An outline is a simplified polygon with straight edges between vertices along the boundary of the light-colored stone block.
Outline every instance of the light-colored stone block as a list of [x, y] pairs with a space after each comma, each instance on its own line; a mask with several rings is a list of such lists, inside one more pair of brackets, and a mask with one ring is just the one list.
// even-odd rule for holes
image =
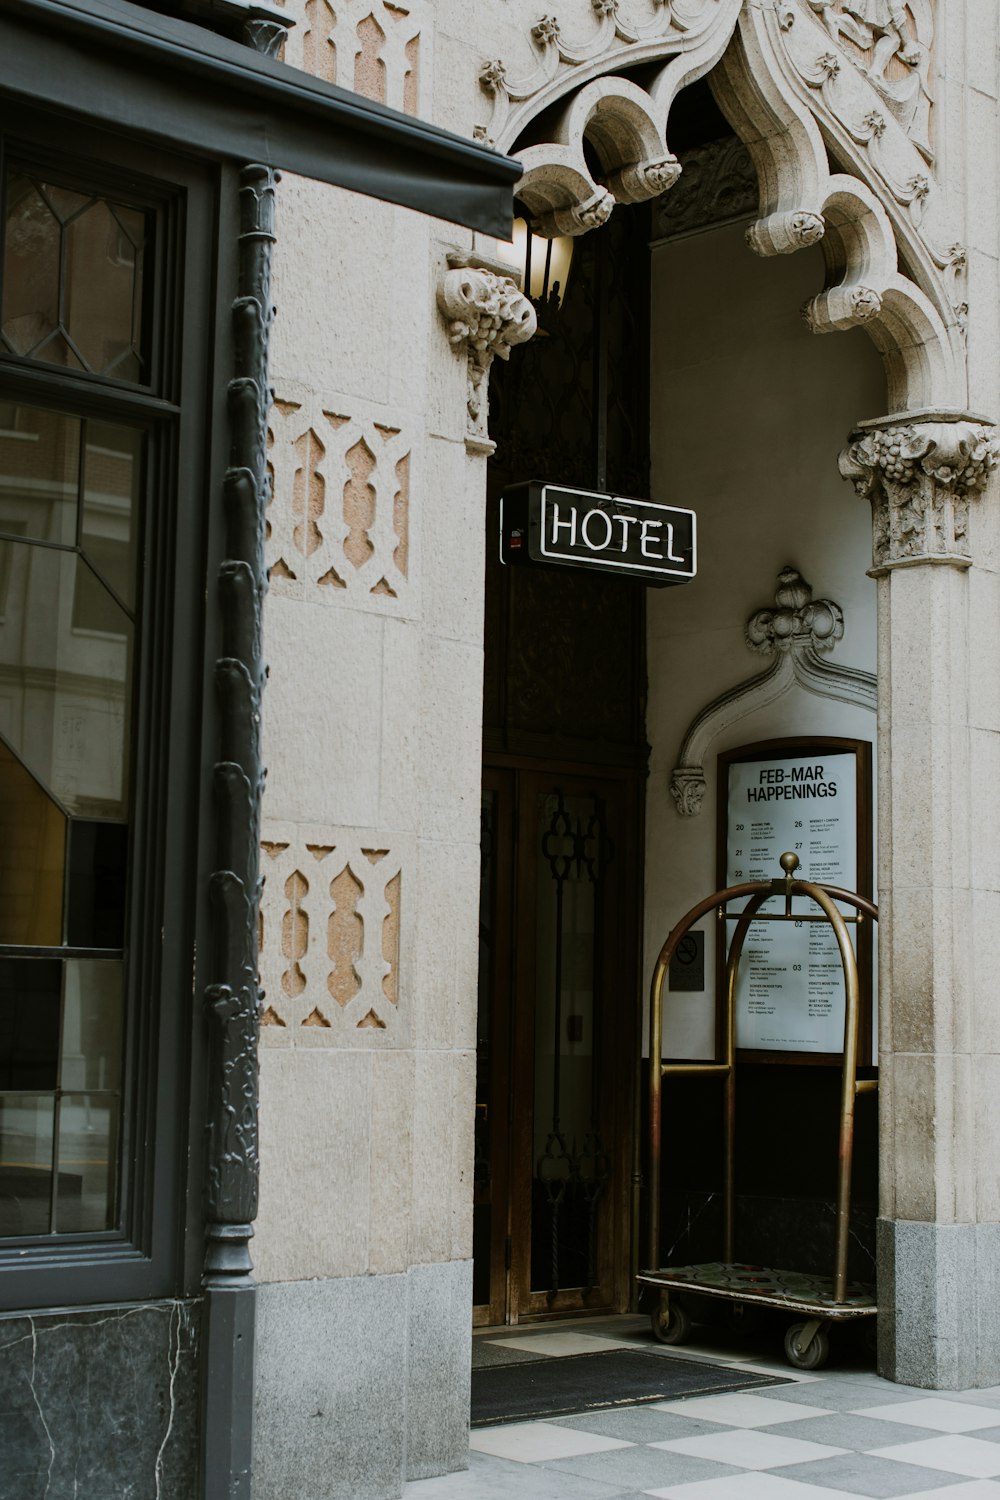
[[395, 209], [374, 199], [287, 175], [278, 189], [281, 230], [275, 257], [274, 295], [281, 312], [275, 323], [271, 354], [271, 378], [279, 385], [285, 376], [319, 391], [334, 385], [369, 400], [385, 402], [390, 398], [391, 324], [379, 317], [370, 317], [370, 309], [384, 307], [394, 281], [384, 246], [392, 240]]
[[425, 1052], [415, 1055], [415, 1102], [413, 1115], [411, 1257], [414, 1264], [469, 1258], [471, 1251], [473, 1149], [474, 1145], [475, 1053]]
[[482, 461], [467, 454], [464, 441], [450, 441], [440, 437], [428, 439], [426, 462], [426, 493], [435, 518], [433, 537], [425, 552], [425, 625], [432, 634], [481, 646], [483, 637], [484, 587], [484, 551], [499, 546], [499, 538], [486, 533]]
[[971, 877], [973, 885], [980, 889], [1000, 891], [1000, 798], [994, 794], [1000, 772], [1000, 733], [973, 729], [970, 733], [971, 793], [975, 831], [971, 851]]
[[976, 1190], [975, 1199], [975, 1218], [979, 1223], [1000, 1225], [1000, 1174], [997, 1169], [997, 1143], [1000, 1139], [1000, 1055], [979, 1053], [970, 1063], [973, 1100]]
[[255, 1272], [261, 1282], [297, 1281], [317, 1277], [360, 1275], [368, 1270], [373, 1059], [368, 1051], [296, 1049], [266, 1049], [261, 1056], [261, 1193], [254, 1245]]
[[422, 699], [418, 688], [424, 635], [418, 625], [387, 620], [384, 627], [384, 644], [381, 680], [370, 685], [371, 696], [381, 699], [381, 736], [378, 743], [370, 747], [370, 759], [378, 777], [379, 820], [383, 826], [413, 834], [418, 832], [421, 819]]
[[413, 1170], [413, 1129], [415, 1058], [412, 1052], [384, 1051], [374, 1057], [369, 1142], [371, 1160], [369, 1214], [369, 1271], [375, 1275], [404, 1271], [410, 1263], [410, 1228]]
[[895, 1157], [889, 1168], [894, 1179], [896, 1214], [917, 1220], [933, 1221], [937, 1211], [937, 1197], [935, 1189], [938, 1121], [936, 1108], [937, 1078], [935, 1059], [931, 1056], [898, 1054], [893, 1059], [891, 1106], [893, 1114]]
[[445, 843], [424, 840], [418, 845], [417, 868], [421, 905], [420, 919], [414, 934], [415, 953], [414, 1044], [426, 1049], [475, 1047], [478, 1004], [478, 918], [480, 861], [478, 845]]
[[379, 618], [275, 597], [269, 600], [265, 622], [265, 647], [271, 668], [264, 713], [264, 760], [269, 769], [264, 816], [296, 822], [368, 827], [379, 822], [379, 751], [382, 729], [383, 624]]
[[420, 833], [426, 838], [473, 843], [478, 841], [480, 820], [483, 658], [481, 649], [462, 643], [423, 636], [419, 683], [420, 711]]
[[998, 977], [1000, 973], [1000, 891], [978, 890], [971, 891], [970, 900], [973, 926], [970, 940], [973, 963], [972, 979], [973, 1023], [973, 1045], [979, 1054], [1000, 1054], [1000, 1005], [998, 1001]]

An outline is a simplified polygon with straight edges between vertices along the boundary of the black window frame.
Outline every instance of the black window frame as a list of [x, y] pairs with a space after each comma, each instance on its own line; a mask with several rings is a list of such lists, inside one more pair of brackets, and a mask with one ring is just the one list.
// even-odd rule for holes
[[133, 730], [133, 773], [126, 953], [126, 1007], [119, 1230], [0, 1240], [0, 1311], [130, 1301], [198, 1292], [202, 1249], [202, 1138], [195, 1121], [204, 1118], [205, 1037], [200, 1014], [207, 921], [204, 899], [211, 858], [210, 765], [217, 729], [212, 684], [204, 664], [214, 656], [215, 612], [206, 606], [222, 549], [218, 496], [226, 459], [225, 377], [232, 365], [228, 321], [217, 313], [232, 300], [234, 271], [218, 246], [235, 243], [236, 229], [222, 208], [233, 169], [138, 143], [96, 127], [71, 130], [54, 113], [18, 111], [16, 124], [0, 133], [0, 183], [8, 162], [145, 204], [155, 212], [157, 264], [148, 387], [41, 363], [0, 350], [0, 401], [15, 400], [87, 417], [136, 423], [149, 433], [144, 483], [147, 506], [140, 557]]

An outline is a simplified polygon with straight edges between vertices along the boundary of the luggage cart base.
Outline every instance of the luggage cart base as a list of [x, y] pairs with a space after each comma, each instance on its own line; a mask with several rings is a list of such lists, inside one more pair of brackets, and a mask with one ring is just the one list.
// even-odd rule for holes
[[771, 1308], [802, 1316], [802, 1320], [789, 1328], [785, 1338], [785, 1354], [790, 1364], [799, 1369], [816, 1369], [825, 1364], [829, 1350], [826, 1324], [875, 1317], [877, 1309], [873, 1287], [863, 1284], [850, 1284], [843, 1300], [835, 1299], [832, 1278], [737, 1263], [714, 1262], [642, 1272], [637, 1276], [638, 1285], [656, 1288], [660, 1295], [650, 1316], [654, 1335], [662, 1342], [681, 1345], [690, 1335], [691, 1319], [682, 1303], [670, 1300], [673, 1293], [690, 1292], [743, 1305]]

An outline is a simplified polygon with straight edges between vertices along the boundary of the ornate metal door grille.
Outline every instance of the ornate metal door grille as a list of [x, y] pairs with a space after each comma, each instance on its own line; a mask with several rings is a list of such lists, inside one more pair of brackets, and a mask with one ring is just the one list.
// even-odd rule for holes
[[[602, 800], [595, 796], [566, 797], [560, 790], [540, 798], [541, 824], [536, 975], [535, 1143], [545, 1130], [543, 1148], [536, 1159], [533, 1198], [531, 1289], [555, 1295], [564, 1286], [595, 1287], [597, 1280], [597, 1211], [611, 1173], [610, 1159], [601, 1138], [599, 1060], [595, 1023], [602, 1003], [603, 939], [601, 916], [606, 873], [613, 851]], [[550, 1031], [551, 1055], [545, 1047], [544, 1030]]]

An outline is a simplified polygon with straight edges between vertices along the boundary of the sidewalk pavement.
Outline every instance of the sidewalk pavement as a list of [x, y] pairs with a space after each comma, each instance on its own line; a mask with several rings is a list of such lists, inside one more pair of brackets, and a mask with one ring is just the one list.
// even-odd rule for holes
[[479, 1428], [472, 1433], [469, 1471], [407, 1484], [404, 1500], [639, 1500], [646, 1495], [675, 1500], [844, 1500], [845, 1496], [886, 1497], [895, 1500], [1000, 1500], [1000, 1387], [962, 1393], [925, 1391], [884, 1382], [848, 1345], [826, 1370], [809, 1374], [793, 1370], [779, 1357], [759, 1357], [762, 1344], [713, 1330], [696, 1330], [696, 1341], [674, 1350], [653, 1342], [646, 1318], [615, 1317], [531, 1328], [486, 1330], [476, 1334], [476, 1363], [503, 1360], [505, 1351], [556, 1358], [611, 1347], [657, 1349], [663, 1357], [703, 1360], [781, 1377], [789, 1383], [755, 1390], [636, 1405], [563, 1418]]

